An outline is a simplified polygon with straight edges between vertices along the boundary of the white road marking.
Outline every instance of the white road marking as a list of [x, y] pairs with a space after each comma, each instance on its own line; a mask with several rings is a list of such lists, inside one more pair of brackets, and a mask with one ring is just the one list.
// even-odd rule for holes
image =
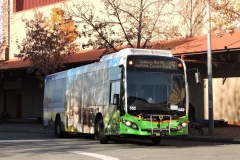
[[92, 153], [79, 151], [69, 151], [72, 153], [84, 155], [93, 157], [98, 158], [104, 160], [120, 160], [118, 158], [107, 156], [99, 154]]

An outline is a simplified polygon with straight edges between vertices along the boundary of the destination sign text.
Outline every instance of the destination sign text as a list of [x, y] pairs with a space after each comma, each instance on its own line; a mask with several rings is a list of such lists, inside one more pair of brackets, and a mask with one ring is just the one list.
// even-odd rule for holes
[[162, 69], [177, 70], [177, 62], [172, 60], [153, 60], [146, 59], [142, 60], [135, 60], [134, 63], [135, 68], [151, 69]]

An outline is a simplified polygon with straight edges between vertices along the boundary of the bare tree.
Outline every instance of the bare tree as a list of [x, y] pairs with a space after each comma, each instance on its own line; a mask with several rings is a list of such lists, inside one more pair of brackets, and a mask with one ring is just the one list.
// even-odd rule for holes
[[[177, 28], [173, 24], [171, 20], [173, 19], [173, 8], [171, 0], [136, 0], [132, 1], [124, 0], [101, 0], [101, 3], [99, 3], [97, 8], [92, 4], [87, 1], [78, 1], [73, 4], [74, 8], [67, 7], [69, 16], [74, 18], [78, 23], [82, 24], [82, 38], [86, 38], [87, 43], [83, 44], [83, 48], [86, 46], [91, 46], [101, 48], [105, 47], [114, 50], [112, 51], [117, 51], [123, 47], [129, 46], [135, 48], [146, 48], [149, 43], [154, 40], [165, 39], [176, 37], [180, 35]], [[101, 11], [97, 11], [97, 9], [102, 7]]]
[[179, 1], [176, 8], [178, 8], [177, 11], [177, 12], [181, 18], [182, 16], [182, 21], [181, 25], [183, 29], [184, 27], [185, 36], [188, 37], [193, 37], [199, 35], [201, 32], [201, 30], [206, 22], [207, 22], [207, 19], [203, 17], [207, 16], [206, 15], [206, 9], [205, 0], [182, 0], [180, 1]]

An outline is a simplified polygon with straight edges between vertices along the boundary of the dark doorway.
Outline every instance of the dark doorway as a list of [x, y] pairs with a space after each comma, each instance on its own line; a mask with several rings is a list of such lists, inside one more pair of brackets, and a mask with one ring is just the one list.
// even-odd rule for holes
[[5, 97], [6, 95], [5, 103], [6, 111], [7, 111], [9, 115], [9, 119], [21, 119], [22, 117], [22, 94], [20, 93], [21, 91], [17, 89], [10, 89], [6, 90], [6, 92]]

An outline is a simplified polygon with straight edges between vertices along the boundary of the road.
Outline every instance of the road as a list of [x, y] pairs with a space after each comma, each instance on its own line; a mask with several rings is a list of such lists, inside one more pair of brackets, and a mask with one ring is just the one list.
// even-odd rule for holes
[[90, 138], [79, 137], [75, 137], [59, 139], [50, 134], [29, 133], [13, 132], [0, 132], [0, 160], [71, 160], [135, 160], [143, 160], [147, 159], [156, 160], [160, 159], [175, 160], [184, 160], [188, 159], [199, 160], [239, 160], [240, 154], [240, 144], [228, 144], [208, 142], [192, 141], [175, 140], [163, 139], [160, 145], [153, 146], [150, 141], [141, 141], [137, 140], [125, 141], [121, 144], [110, 141], [109, 144], [99, 144], [99, 142]]

